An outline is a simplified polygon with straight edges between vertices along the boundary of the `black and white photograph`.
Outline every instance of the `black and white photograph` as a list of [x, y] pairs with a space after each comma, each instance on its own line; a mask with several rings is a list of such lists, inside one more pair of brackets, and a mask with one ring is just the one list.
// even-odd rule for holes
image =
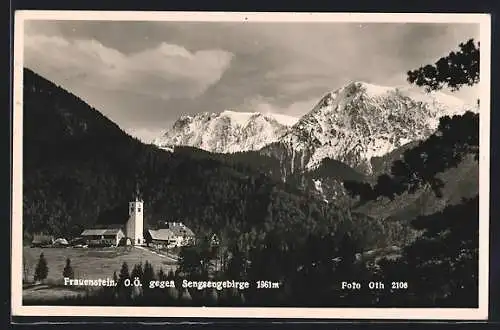
[[20, 11], [15, 18], [13, 143], [12, 294], [14, 315], [103, 316], [258, 317], [485, 319], [488, 308], [490, 73], [490, 16], [482, 14], [364, 14], [160, 12]]

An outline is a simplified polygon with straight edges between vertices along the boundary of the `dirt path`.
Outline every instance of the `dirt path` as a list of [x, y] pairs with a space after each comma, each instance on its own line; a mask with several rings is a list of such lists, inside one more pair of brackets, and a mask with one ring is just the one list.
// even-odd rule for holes
[[148, 252], [152, 254], [154, 254], [163, 258], [168, 259], [175, 262], [178, 262], [178, 259], [171, 257], [170, 256], [159, 253], [156, 252], [141, 246], [136, 246], [134, 247]]

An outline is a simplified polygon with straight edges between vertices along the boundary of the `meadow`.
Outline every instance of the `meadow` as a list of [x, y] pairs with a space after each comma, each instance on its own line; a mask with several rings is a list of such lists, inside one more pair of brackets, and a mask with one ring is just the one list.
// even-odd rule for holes
[[23, 256], [25, 267], [23, 274], [24, 280], [28, 282], [33, 281], [34, 272], [40, 255], [43, 252], [48, 265], [48, 270], [47, 283], [63, 281], [63, 270], [65, 266], [67, 258], [70, 258], [72, 267], [76, 278], [81, 279], [99, 279], [112, 278], [115, 271], [118, 275], [123, 262], [127, 262], [130, 271], [135, 264], [142, 263], [147, 261], [152, 264], [156, 272], [161, 267], [165, 273], [171, 270], [175, 271], [176, 267], [175, 263], [169, 258], [164, 257], [144, 249], [129, 247], [119, 247], [115, 248], [88, 248], [84, 249], [72, 248], [23, 248]]

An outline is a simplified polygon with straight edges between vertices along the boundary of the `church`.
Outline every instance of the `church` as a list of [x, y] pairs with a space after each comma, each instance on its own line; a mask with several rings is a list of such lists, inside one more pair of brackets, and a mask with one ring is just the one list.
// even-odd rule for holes
[[117, 246], [122, 244], [127, 245], [144, 245], [144, 201], [137, 196], [133, 201], [129, 202], [128, 218], [126, 224], [123, 226], [111, 226], [114, 228], [93, 228], [85, 229], [80, 236], [84, 239], [88, 246]]

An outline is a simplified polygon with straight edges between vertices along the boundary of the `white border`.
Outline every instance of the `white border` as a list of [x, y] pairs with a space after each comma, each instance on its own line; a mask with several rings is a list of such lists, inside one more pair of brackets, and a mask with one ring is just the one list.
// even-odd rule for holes
[[[489, 218], [490, 110], [490, 67], [491, 45], [491, 20], [489, 14], [418, 14], [350, 13], [238, 13], [216, 12], [124, 12], [102, 11], [16, 11], [15, 16], [13, 105], [13, 176], [12, 199], [12, 264], [11, 307], [13, 316], [46, 316], [157, 317], [204, 318], [224, 317], [242, 318], [366, 319], [465, 320], [485, 320], [488, 316]], [[22, 177], [23, 161], [22, 157], [23, 89], [23, 41], [25, 20], [78, 20], [155, 21], [240, 22], [326, 22], [445, 23], [475, 23], [480, 25], [480, 40], [481, 44], [480, 63], [480, 180], [479, 185], [480, 197], [479, 309], [421, 308], [260, 308], [178, 307], [99, 307], [22, 306], [22, 217]]]

